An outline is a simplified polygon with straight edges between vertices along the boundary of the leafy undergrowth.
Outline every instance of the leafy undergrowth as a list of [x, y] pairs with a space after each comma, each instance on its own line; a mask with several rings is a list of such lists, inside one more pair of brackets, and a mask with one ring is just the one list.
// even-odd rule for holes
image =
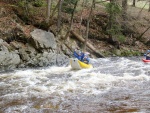
[[[129, 18], [127, 22], [130, 27], [128, 32], [126, 32], [126, 38], [125, 42], [120, 44], [120, 50], [117, 49], [114, 44], [110, 43], [108, 39], [108, 34], [106, 33], [106, 29], [108, 17], [107, 13], [105, 11], [104, 7], [100, 6], [97, 8], [99, 9], [94, 11], [94, 14], [90, 24], [89, 37], [88, 42], [90, 43], [98, 50], [106, 56], [115, 56], [113, 55], [122, 56], [139, 55], [144, 52], [148, 49], [150, 49], [150, 44], [149, 46], [150, 38], [150, 29], [144, 34], [142, 38], [136, 38], [141, 34], [149, 27], [150, 19], [150, 13], [146, 10], [142, 10], [142, 12], [140, 8], [137, 8], [129, 6], [128, 9], [128, 16]], [[2, 34], [6, 34], [4, 32], [14, 29], [14, 30], [18, 27], [21, 28], [22, 32], [24, 33], [26, 37], [30, 37], [30, 33], [35, 27], [38, 28], [45, 29], [45, 23], [42, 22], [45, 20], [46, 8], [44, 7], [31, 7], [30, 15], [24, 15], [22, 10], [13, 5], [8, 4], [1, 2], [0, 4], [1, 8], [2, 17], [0, 17], [0, 32], [3, 32]], [[82, 14], [82, 20], [83, 18], [82, 24], [80, 24], [81, 18], [81, 11], [77, 12], [74, 18], [73, 29], [73, 30], [79, 34], [84, 37], [85, 35], [86, 27], [86, 23], [89, 12], [89, 10], [84, 10]], [[66, 33], [70, 22], [70, 15], [63, 13], [62, 19], [63, 29], [62, 31], [66, 31], [63, 33]], [[57, 24], [57, 16], [56, 13], [49, 28], [54, 33], [56, 32]], [[133, 35], [130, 31], [130, 29], [134, 31]], [[4, 39], [6, 37], [0, 36]], [[11, 33], [13, 34], [14, 31]], [[3, 7], [4, 10], [2, 10]]]

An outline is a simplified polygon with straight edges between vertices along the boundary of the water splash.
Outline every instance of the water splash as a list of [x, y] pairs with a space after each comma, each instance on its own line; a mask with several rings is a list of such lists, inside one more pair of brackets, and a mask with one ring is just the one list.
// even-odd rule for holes
[[51, 112], [73, 112], [71, 111], [80, 112], [101, 112], [99, 111], [108, 112], [114, 111], [119, 112], [131, 111], [138, 112], [144, 112], [149, 110], [150, 106], [150, 99], [149, 101], [150, 89], [150, 65], [144, 63], [138, 58], [102, 58], [98, 59], [91, 59], [94, 66], [94, 68], [92, 69], [72, 70], [70, 66], [64, 67], [49, 67], [41, 69], [16, 70], [12, 72], [6, 73], [1, 73], [0, 78], [0, 112], [4, 113], [17, 112], [34, 112], [38, 113]]

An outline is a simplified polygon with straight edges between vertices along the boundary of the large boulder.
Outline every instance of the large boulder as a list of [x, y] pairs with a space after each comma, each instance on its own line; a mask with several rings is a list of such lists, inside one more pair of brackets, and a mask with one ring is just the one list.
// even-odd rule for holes
[[8, 47], [6, 46], [8, 46], [7, 42], [6, 42], [1, 39], [0, 40], [0, 70], [8, 69], [12, 69], [17, 67], [20, 63], [20, 56], [16, 53], [18, 52], [14, 51], [9, 52]]
[[1, 66], [0, 67], [3, 67], [0, 69], [12, 69], [17, 67], [20, 63], [20, 58], [18, 54], [11, 52], [4, 51], [0, 51], [0, 64]]
[[[32, 37], [31, 39], [32, 43], [28, 43], [24, 44], [24, 43], [12, 40], [10, 43], [8, 43], [2, 39], [0, 39], [0, 71], [3, 70], [8, 70], [16, 68], [36, 67], [40, 67], [51, 66], [55, 65], [60, 66], [67, 64], [68, 64], [69, 60], [67, 56], [60, 52], [58, 53], [57, 49], [58, 49], [54, 36], [52, 33], [37, 29], [31, 33]], [[64, 48], [63, 47], [64, 51], [66, 50], [65, 46]], [[32, 44], [34, 45], [31, 45]]]
[[40, 67], [51, 66], [55, 65], [60, 66], [66, 65], [70, 62], [69, 61], [68, 57], [62, 54], [58, 54], [50, 52], [51, 53], [45, 52], [43, 54], [41, 53], [37, 54], [34, 58], [32, 58], [27, 62], [25, 63], [24, 67]]
[[42, 49], [56, 49], [57, 45], [53, 34], [51, 32], [47, 32], [43, 30], [39, 29], [35, 29], [34, 31], [30, 33], [32, 37], [31, 38], [30, 40], [32, 45], [37, 49], [39, 50]]

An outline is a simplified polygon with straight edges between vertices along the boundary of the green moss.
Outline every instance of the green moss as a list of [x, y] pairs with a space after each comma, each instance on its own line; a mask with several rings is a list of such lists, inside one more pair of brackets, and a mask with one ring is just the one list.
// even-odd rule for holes
[[124, 50], [121, 52], [121, 56], [140, 56], [140, 52], [139, 51], [129, 50]]
[[117, 56], [124, 57], [122, 56], [127, 56], [125, 57], [130, 56], [140, 56], [142, 54], [138, 51], [132, 50], [122, 50], [114, 49], [112, 52], [111, 50], [112, 54], [113, 54]]
[[38, 7], [42, 7], [44, 4], [43, 0], [35, 0], [33, 4], [33, 6]]

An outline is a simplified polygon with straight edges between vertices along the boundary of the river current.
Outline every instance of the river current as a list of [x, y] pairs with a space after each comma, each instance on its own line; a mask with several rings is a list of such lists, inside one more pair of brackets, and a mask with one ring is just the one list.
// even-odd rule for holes
[[16, 70], [8, 72], [4, 72], [0, 73], [0, 113], [150, 113], [150, 63], [146, 63], [142, 62], [141, 58], [136, 57], [122, 58], [117, 57], [113, 58], [106, 58], [92, 59], [93, 69], [72, 70], [70, 66], [54, 67], [56, 66], [37, 69], [28, 69]]

